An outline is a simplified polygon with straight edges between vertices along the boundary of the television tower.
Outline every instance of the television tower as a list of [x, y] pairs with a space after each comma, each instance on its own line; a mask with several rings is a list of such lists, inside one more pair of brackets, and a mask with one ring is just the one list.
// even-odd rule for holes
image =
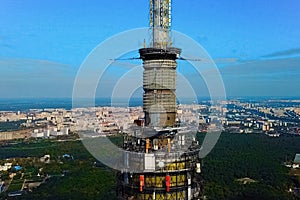
[[117, 176], [117, 198], [120, 200], [178, 200], [191, 200], [202, 199], [203, 195], [203, 180], [201, 176], [201, 160], [199, 156], [200, 147], [193, 134], [189, 134], [190, 131], [180, 126], [176, 119], [176, 70], [177, 64], [176, 60], [179, 56], [181, 52], [180, 48], [172, 47], [172, 41], [170, 36], [171, 18], [171, 0], [150, 0], [150, 19], [151, 39], [149, 47], [139, 49], [140, 57], [143, 61], [143, 87], [144, 91], [143, 98], [143, 109], [145, 116], [144, 120], [137, 126], [131, 127], [124, 135], [123, 147], [124, 153], [122, 161], [124, 168]]

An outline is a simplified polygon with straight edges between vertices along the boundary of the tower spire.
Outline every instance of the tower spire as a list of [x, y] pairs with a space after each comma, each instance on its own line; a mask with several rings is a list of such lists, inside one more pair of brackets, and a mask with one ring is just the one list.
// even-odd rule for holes
[[151, 43], [152, 47], [161, 49], [165, 49], [171, 46], [170, 30], [171, 26], [171, 8], [172, 8], [171, 4], [171, 0], [150, 0], [150, 26], [152, 33], [152, 39]]

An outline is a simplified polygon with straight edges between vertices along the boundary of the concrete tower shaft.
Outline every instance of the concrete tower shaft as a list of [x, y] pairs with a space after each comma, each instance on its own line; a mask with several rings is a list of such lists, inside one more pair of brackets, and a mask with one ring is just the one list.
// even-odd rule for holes
[[143, 100], [143, 107], [145, 115], [145, 124], [149, 126], [156, 127], [174, 127], [176, 119], [176, 75], [176, 69], [177, 65], [176, 60], [181, 51], [181, 50], [177, 48], [172, 48], [170, 47], [166, 49], [146, 48], [140, 49], [140, 55], [144, 62], [143, 63], [144, 70], [143, 75], [143, 87], [144, 91]]

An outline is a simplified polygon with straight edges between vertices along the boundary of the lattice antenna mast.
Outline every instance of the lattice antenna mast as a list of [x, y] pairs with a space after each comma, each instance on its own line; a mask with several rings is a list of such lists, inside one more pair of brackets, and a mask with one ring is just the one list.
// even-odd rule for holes
[[170, 29], [171, 25], [171, 0], [150, 0], [150, 25], [152, 33], [152, 37], [151, 46], [155, 48], [164, 49], [171, 47]]

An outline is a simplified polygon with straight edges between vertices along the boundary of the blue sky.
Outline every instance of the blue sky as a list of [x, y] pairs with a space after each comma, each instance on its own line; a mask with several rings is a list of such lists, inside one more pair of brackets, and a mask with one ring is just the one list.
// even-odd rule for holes
[[[87, 1], [81, 0], [45, 0], [41, 1], [31, 0], [0, 0], [0, 98], [41, 97], [71, 97], [74, 79], [81, 64], [88, 55], [99, 43], [116, 34], [131, 29], [148, 26], [148, 0], [135, 0], [127, 1], [123, 0], [107, 1], [91, 0]], [[220, 0], [216, 1], [206, 0], [173, 0], [173, 20], [172, 29], [182, 32], [199, 42], [214, 59], [223, 58], [235, 58], [236, 62], [217, 63], [223, 78], [226, 90], [228, 96], [300, 96], [300, 92], [298, 88], [300, 81], [300, 1], [296, 0]], [[192, 84], [204, 90], [202, 96], [207, 96], [204, 83], [191, 80]], [[107, 74], [108, 79], [118, 79], [115, 73]], [[105, 96], [110, 92], [103, 90], [100, 95]], [[183, 61], [178, 65], [186, 65]], [[137, 41], [137, 46], [142, 45]], [[107, 90], [112, 87], [108, 86]]]

